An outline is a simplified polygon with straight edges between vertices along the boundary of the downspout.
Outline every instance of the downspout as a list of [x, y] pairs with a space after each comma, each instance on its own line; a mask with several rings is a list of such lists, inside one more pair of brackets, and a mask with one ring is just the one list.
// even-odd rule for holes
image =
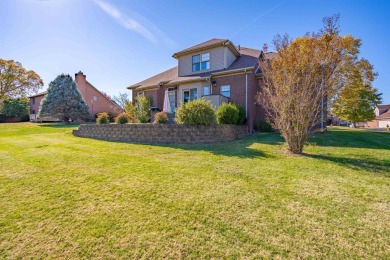
[[224, 42], [223, 45], [223, 49], [224, 63], [224, 68], [225, 70], [227, 66], [226, 63], [227, 63], [226, 60], [226, 42]]
[[210, 90], [210, 95], [212, 95], [212, 88], [211, 75], [205, 79], [207, 80], [205, 81], [208, 81]]
[[248, 84], [247, 69], [245, 69], [245, 107], [246, 117], [248, 117]]

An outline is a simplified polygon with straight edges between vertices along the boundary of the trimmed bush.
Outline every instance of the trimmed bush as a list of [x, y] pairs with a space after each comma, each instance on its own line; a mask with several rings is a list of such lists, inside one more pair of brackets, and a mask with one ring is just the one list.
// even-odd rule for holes
[[168, 123], [169, 119], [167, 113], [165, 112], [159, 112], [154, 115], [154, 123], [156, 123], [163, 124]]
[[125, 124], [130, 122], [130, 118], [128, 114], [125, 112], [124, 112], [120, 114], [115, 118], [115, 122], [118, 124]]
[[263, 132], [273, 132], [273, 129], [271, 123], [268, 123], [270, 122], [264, 120], [260, 120], [255, 123], [254, 128], [256, 131]]
[[109, 124], [110, 120], [109, 119], [109, 115], [107, 113], [103, 112], [104, 113], [99, 113], [97, 118], [96, 121], [97, 124]]
[[215, 110], [210, 102], [203, 99], [197, 99], [181, 105], [178, 109], [176, 113], [175, 121], [179, 124], [198, 125], [210, 125], [215, 124], [216, 120]]
[[243, 125], [245, 123], [246, 119], [246, 113], [245, 108], [240, 105], [236, 105], [239, 111], [239, 115], [238, 120], [236, 124], [239, 125]]
[[233, 104], [227, 103], [223, 103], [219, 106], [216, 116], [217, 114], [217, 120], [219, 124], [237, 124], [237, 123], [239, 119], [239, 110], [237, 106]]

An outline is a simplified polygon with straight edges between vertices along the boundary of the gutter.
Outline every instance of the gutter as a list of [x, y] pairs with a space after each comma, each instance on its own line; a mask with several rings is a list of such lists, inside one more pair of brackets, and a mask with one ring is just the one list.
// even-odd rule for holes
[[133, 85], [128, 87], [127, 88], [127, 89], [132, 90], [133, 89], [137, 89], [135, 88], [142, 86], [140, 85]]
[[203, 78], [191, 79], [183, 80], [170, 82], [165, 85], [170, 86], [174, 86], [179, 84], [183, 84], [195, 82], [205, 81], [206, 80], [207, 82], [208, 76], [207, 78], [201, 77]]
[[232, 70], [221, 71], [219, 72], [211, 73], [211, 76], [215, 76], [220, 75], [229, 74], [237, 72], [241, 72], [241, 71], [243, 72], [250, 71], [254, 69], [253, 67], [245, 67], [247, 68], [243, 68]]

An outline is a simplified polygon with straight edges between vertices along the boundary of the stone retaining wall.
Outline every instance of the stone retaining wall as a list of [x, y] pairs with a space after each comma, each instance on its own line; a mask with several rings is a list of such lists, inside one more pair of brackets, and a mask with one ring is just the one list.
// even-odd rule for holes
[[240, 126], [234, 125], [193, 126], [189, 125], [183, 125], [175, 124], [171, 125], [165, 124], [127, 124], [121, 125], [117, 124], [97, 125], [83, 124], [85, 125], [80, 125], [78, 130], [73, 130], [73, 134], [74, 136], [91, 138], [112, 141], [121, 141], [141, 143], [170, 144], [209, 144], [226, 142], [235, 140], [249, 135], [248, 127], [244, 125]]

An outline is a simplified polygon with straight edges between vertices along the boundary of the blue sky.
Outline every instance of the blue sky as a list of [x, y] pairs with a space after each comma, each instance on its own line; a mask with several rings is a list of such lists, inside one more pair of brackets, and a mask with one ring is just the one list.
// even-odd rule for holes
[[390, 52], [388, 46], [390, 42], [390, 1], [331, 1], [298, 0], [272, 1], [182, 1], [122, 0], [0, 0], [0, 58], [17, 60], [23, 64], [25, 68], [34, 70], [44, 79], [45, 87], [60, 73], [68, 73], [72, 75], [81, 70], [95, 87], [112, 95], [128, 91], [126, 87], [176, 65], [176, 60], [171, 57], [173, 53], [212, 38], [228, 38], [238, 45], [261, 49], [264, 43], [270, 43], [275, 34], [286, 33], [293, 37], [301, 36], [307, 32], [315, 31], [322, 27], [321, 18], [340, 12], [342, 34], [351, 34], [362, 39], [361, 56], [367, 58], [374, 66], [379, 75], [374, 85], [383, 95], [383, 103], [390, 103]]

